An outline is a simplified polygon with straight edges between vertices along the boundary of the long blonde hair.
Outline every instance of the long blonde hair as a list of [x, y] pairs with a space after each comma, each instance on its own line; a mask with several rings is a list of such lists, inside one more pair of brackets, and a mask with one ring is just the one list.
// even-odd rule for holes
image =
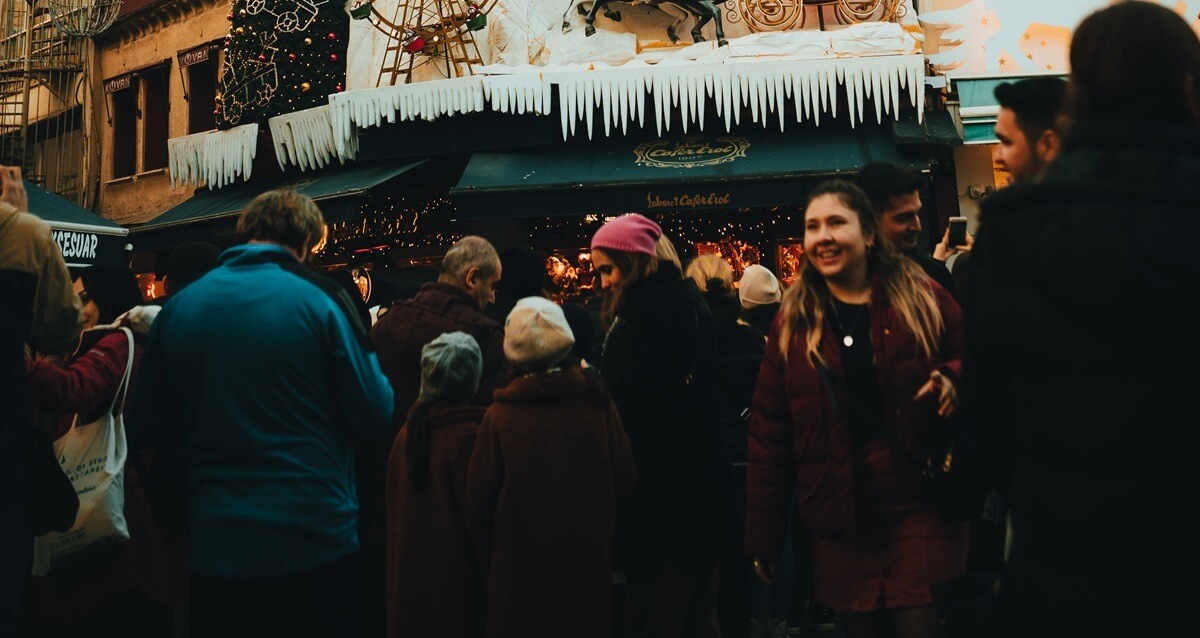
[[[888, 241], [876, 241], [867, 254], [868, 272], [882, 287], [884, 296], [900, 315], [926, 357], [932, 357], [938, 350], [938, 343], [946, 328], [935, 296], [928, 285], [928, 277], [916, 262], [902, 255]], [[811, 366], [815, 360], [826, 364], [820, 349], [823, 336], [827, 310], [833, 302], [831, 293], [823, 276], [805, 257], [795, 280], [784, 293], [779, 312], [782, 318], [778, 339], [780, 351], [785, 361], [794, 332], [804, 331]], [[822, 195], [832, 195], [857, 215], [864, 235], [879, 236], [878, 222], [866, 196], [858, 187], [844, 180], [829, 180], [817, 186], [809, 195], [808, 204]]]

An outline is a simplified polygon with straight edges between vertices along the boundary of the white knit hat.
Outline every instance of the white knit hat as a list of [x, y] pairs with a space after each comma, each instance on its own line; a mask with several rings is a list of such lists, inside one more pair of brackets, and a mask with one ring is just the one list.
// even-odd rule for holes
[[741, 306], [745, 309], [781, 302], [781, 291], [778, 279], [770, 270], [760, 265], [755, 264], [747, 267], [740, 280], [738, 289]]
[[506, 357], [513, 363], [526, 370], [540, 371], [550, 368], [568, 355], [574, 343], [574, 336], [561, 307], [549, 299], [534, 296], [520, 299], [507, 317], [503, 347]]

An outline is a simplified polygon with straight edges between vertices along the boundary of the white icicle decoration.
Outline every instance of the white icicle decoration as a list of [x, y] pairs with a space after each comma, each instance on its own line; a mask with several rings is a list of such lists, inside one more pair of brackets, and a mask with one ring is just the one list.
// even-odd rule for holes
[[357, 152], [357, 129], [352, 129], [351, 138], [341, 145], [346, 154], [340, 155], [334, 140], [334, 129], [330, 117], [330, 107], [326, 105], [275, 117], [269, 120], [276, 156], [281, 169], [286, 169], [288, 163], [295, 164], [303, 170], [322, 168], [335, 158], [342, 162], [354, 159]]
[[223, 130], [204, 132], [168, 140], [169, 158], [169, 168], [172, 178], [172, 189], [179, 184], [191, 183], [198, 186], [202, 183], [213, 189], [234, 183], [239, 178], [245, 180], [250, 177], [257, 148], [258, 124], [254, 123]]

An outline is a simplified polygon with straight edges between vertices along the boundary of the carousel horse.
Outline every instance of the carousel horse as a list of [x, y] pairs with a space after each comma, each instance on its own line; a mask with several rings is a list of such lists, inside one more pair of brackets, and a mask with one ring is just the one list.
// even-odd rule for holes
[[[697, 20], [691, 31], [693, 42], [704, 42], [702, 28], [710, 21], [715, 20], [715, 31], [719, 47], [729, 44], [724, 36], [721, 14], [713, 0], [632, 0], [629, 4], [643, 4], [656, 7], [675, 19], [666, 30], [671, 43], [678, 43], [677, 29], [691, 16]], [[614, 21], [621, 21], [621, 14], [613, 10], [608, 6], [611, 0], [572, 0], [563, 17], [563, 32], [569, 31], [571, 27], [567, 15], [573, 6], [579, 14], [584, 15], [586, 24], [585, 35], [590, 36], [595, 34], [594, 22], [598, 11], [602, 10], [604, 15]], [[591, 4], [590, 9], [584, 5]]]

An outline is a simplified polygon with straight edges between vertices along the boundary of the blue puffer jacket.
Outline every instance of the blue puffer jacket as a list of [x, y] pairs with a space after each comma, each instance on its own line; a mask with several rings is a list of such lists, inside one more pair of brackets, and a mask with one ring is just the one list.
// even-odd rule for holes
[[138, 379], [139, 395], [128, 421], [132, 446], [185, 450], [188, 461], [188, 526], [193, 574], [223, 577], [262, 577], [310, 569], [357, 550], [353, 441], [357, 437], [380, 437], [389, 433], [394, 395], [378, 364], [365, 332], [336, 283], [304, 268], [286, 249], [271, 244], [246, 244], [226, 250], [218, 267], [171, 298], [155, 321]]

